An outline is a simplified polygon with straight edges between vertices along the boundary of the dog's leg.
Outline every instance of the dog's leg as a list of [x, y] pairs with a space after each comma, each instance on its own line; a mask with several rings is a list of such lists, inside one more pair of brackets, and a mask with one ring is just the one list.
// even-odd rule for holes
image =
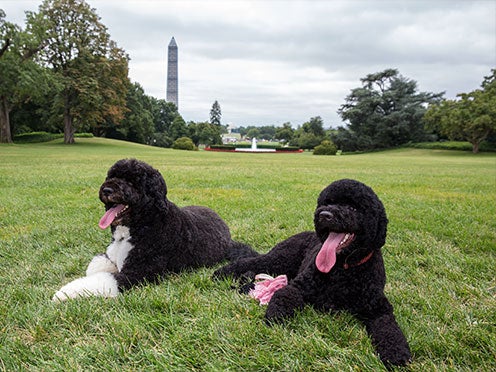
[[373, 344], [382, 362], [387, 366], [399, 366], [406, 365], [411, 359], [411, 355], [408, 343], [396, 320], [392, 311], [392, 307], [387, 299], [384, 297], [378, 302], [384, 305], [383, 309], [389, 309], [389, 311], [383, 312], [378, 311], [374, 314], [383, 314], [373, 318], [369, 312], [368, 317], [361, 317], [371, 338]]
[[[318, 241], [314, 233], [310, 232], [305, 232], [293, 236], [277, 244], [271, 251], [266, 254], [248, 258], [243, 258], [222, 267], [214, 272], [213, 277], [220, 278], [230, 276], [238, 278], [249, 272], [260, 274], [262, 273], [274, 276], [283, 275], [287, 275], [288, 279], [294, 278], [297, 274], [299, 268], [307, 250], [314, 246]], [[304, 244], [300, 243], [304, 240]]]
[[52, 299], [52, 301], [58, 302], [67, 300], [72, 298], [93, 296], [116, 297], [119, 292], [117, 281], [112, 273], [100, 272], [101, 273], [96, 273], [90, 276], [79, 278], [63, 286], [60, 290], [56, 292]]
[[107, 254], [99, 254], [101, 255], [94, 256], [92, 260], [89, 264], [86, 270], [86, 276], [89, 276], [99, 272], [103, 272], [114, 273], [118, 271], [116, 264], [110, 260]]
[[294, 316], [296, 310], [302, 309], [304, 305], [303, 293], [296, 287], [290, 284], [276, 291], [269, 302], [265, 315], [265, 319], [268, 324], [275, 323], [280, 323], [286, 319]]
[[[242, 278], [248, 279], [253, 281], [255, 274], [251, 269], [260, 266], [260, 262], [263, 261], [263, 256], [252, 258], [243, 258], [231, 263], [224, 266], [216, 270], [213, 274], [213, 278], [224, 278], [230, 276], [237, 278]], [[248, 276], [253, 276], [249, 279]]]

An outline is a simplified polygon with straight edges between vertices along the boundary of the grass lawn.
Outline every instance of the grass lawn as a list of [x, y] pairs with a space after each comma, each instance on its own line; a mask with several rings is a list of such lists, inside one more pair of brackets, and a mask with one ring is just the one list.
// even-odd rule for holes
[[397, 319], [409, 342], [415, 359], [407, 371], [496, 371], [496, 154], [436, 150], [404, 149], [348, 156], [314, 156], [307, 152], [300, 154], [255, 154], [178, 151], [95, 138], [79, 140], [71, 147], [57, 141], [42, 144], [0, 145], [0, 370], [231, 371], [363, 371], [384, 369], [374, 352], [363, 326], [347, 313], [323, 314], [308, 307], [283, 326], [266, 327], [263, 322], [264, 307], [230, 289], [230, 281], [211, 281], [212, 268], [168, 276], [161, 284], [134, 288], [116, 299], [86, 298], [55, 305], [50, 299], [56, 290], [69, 281], [83, 275], [92, 255], [103, 252], [110, 240], [110, 231], [100, 231], [97, 224], [104, 211], [97, 192], [110, 166], [118, 159], [135, 156], [159, 169], [167, 182], [170, 200], [181, 206], [196, 204], [213, 208], [226, 220], [235, 239], [249, 243], [261, 253], [294, 233], [310, 229], [318, 193], [336, 178], [354, 178], [371, 186], [383, 201], [390, 220], [387, 243], [383, 250], [388, 278], [386, 292], [395, 309]]

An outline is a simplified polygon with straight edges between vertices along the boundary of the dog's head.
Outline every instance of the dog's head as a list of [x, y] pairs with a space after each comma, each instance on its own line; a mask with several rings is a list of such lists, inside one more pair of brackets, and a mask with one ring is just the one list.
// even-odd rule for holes
[[116, 226], [120, 224], [125, 225], [129, 225], [133, 215], [142, 216], [146, 216], [145, 212], [151, 208], [166, 209], [167, 203], [166, 195], [167, 191], [166, 185], [164, 179], [158, 171], [149, 165], [141, 161], [134, 159], [123, 159], [116, 162], [109, 170], [106, 178], [100, 188], [99, 195], [100, 199], [105, 205], [106, 212], [100, 221], [99, 226], [104, 229], [111, 225]]
[[358, 262], [375, 250], [379, 250], [385, 243], [388, 222], [384, 206], [372, 189], [361, 182], [349, 179], [342, 179], [332, 183], [321, 192], [318, 198], [317, 206], [314, 216], [315, 231], [322, 242], [322, 246], [317, 256], [316, 261], [317, 268], [323, 272], [329, 272], [338, 260], [354, 262]]

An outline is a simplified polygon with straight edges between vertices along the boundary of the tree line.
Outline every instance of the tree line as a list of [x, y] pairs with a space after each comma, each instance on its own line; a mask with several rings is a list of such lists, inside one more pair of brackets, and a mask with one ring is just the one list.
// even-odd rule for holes
[[[97, 135], [170, 148], [177, 139], [187, 137], [196, 145], [221, 143], [221, 135], [227, 128], [221, 124], [221, 105], [215, 101], [210, 112], [210, 121], [201, 122], [185, 121], [173, 103], [146, 95], [139, 83], [130, 81], [128, 74], [128, 56], [111, 38], [95, 11], [84, 0], [44, 0], [36, 12], [26, 12], [26, 23], [24, 28], [7, 21], [5, 11], [0, 10], [0, 143], [12, 142], [13, 134], [35, 131], [43, 131], [64, 133], [64, 143], [74, 143], [74, 132], [90, 132]], [[361, 86], [352, 90], [337, 111], [345, 125], [325, 130], [322, 118], [316, 115], [295, 129], [289, 121], [278, 127], [272, 125], [240, 127], [238, 131], [245, 137], [279, 141], [306, 149], [313, 149], [324, 141], [329, 141], [344, 151], [360, 151], [393, 147], [412, 142], [432, 141], [444, 138], [469, 141], [476, 153], [484, 139], [494, 140], [496, 129], [496, 73], [493, 69], [490, 76], [484, 78], [480, 88], [472, 92], [459, 94], [455, 100], [446, 100], [443, 93], [419, 92], [416, 81], [404, 77], [394, 68], [366, 75], [361, 80]]]
[[64, 143], [73, 143], [75, 132], [90, 132], [96, 135], [167, 147], [172, 146], [174, 140], [186, 136], [196, 143], [220, 143], [222, 129], [219, 123], [186, 123], [173, 103], [147, 96], [139, 83], [132, 83], [128, 76], [128, 56], [111, 38], [95, 11], [83, 0], [44, 0], [36, 12], [26, 12], [26, 24], [24, 29], [6, 20], [6, 13], [0, 8], [0, 143], [11, 143], [13, 134], [33, 131], [64, 132]]

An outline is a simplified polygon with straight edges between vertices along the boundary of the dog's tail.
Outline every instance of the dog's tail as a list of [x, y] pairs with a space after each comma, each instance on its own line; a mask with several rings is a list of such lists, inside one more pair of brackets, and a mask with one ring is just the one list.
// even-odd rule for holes
[[257, 256], [260, 254], [253, 249], [253, 248], [248, 245], [247, 244], [235, 241], [231, 241], [231, 245], [230, 248], [227, 253], [227, 257], [226, 258], [230, 261], [235, 261], [242, 258], [253, 257]]

